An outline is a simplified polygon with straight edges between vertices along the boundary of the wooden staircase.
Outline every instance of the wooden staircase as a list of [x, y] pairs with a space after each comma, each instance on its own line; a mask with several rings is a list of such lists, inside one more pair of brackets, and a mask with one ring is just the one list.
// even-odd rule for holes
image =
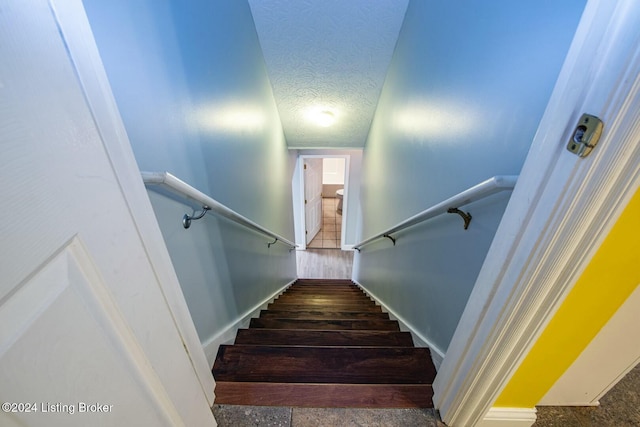
[[228, 404], [276, 406], [385, 408], [432, 407], [432, 382], [435, 376], [435, 368], [428, 348], [415, 348], [409, 332], [400, 332], [398, 322], [390, 320], [388, 315], [349, 280], [300, 279], [261, 313], [259, 318], [251, 319], [250, 328], [239, 330], [234, 345], [221, 345], [212, 370], [216, 383], [216, 404]]

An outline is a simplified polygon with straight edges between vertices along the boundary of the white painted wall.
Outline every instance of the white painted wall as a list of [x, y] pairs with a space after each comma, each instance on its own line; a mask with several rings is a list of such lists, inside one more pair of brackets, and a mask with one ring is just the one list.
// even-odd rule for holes
[[[108, 2], [85, 0], [85, 6], [108, 76], [140, 169], [151, 171], [168, 171], [247, 217], [293, 241], [293, 227], [291, 183], [295, 157], [288, 152], [248, 3], [231, 0], [211, 1], [198, 0], [185, 3], [119, 0]], [[295, 277], [295, 255], [283, 245], [267, 246], [267, 238], [210, 215], [184, 230], [180, 223], [182, 215], [191, 211], [182, 201], [151, 192], [150, 197], [201, 341], [205, 342], [237, 322], [245, 313]]]
[[[548, 100], [585, 3], [581, 0], [562, 2], [545, 1], [527, 5], [504, 0], [482, 4], [454, 1], [430, 0], [410, 2], [364, 152], [362, 202], [363, 222], [360, 237], [366, 238], [494, 175], [519, 173]], [[474, 216], [469, 231], [464, 231], [459, 216], [444, 215], [396, 235], [397, 246], [385, 239], [363, 248], [354, 266], [354, 278], [395, 312], [399, 313], [438, 349], [445, 353], [508, 201], [508, 194], [501, 194], [465, 207]]]

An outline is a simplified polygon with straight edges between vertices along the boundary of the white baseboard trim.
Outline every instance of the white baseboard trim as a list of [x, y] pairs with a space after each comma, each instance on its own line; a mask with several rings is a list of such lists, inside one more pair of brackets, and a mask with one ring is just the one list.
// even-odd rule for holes
[[428, 339], [418, 332], [416, 330], [413, 326], [392, 310], [387, 307], [377, 296], [369, 291], [360, 283], [354, 280], [354, 283], [358, 286], [370, 297], [377, 303], [379, 304], [384, 312], [388, 313], [392, 320], [396, 320], [399, 322], [401, 330], [411, 332], [415, 346], [420, 347], [428, 347], [431, 351], [432, 359], [437, 371], [439, 369], [445, 355], [445, 353]]
[[492, 407], [485, 416], [475, 427], [529, 427], [533, 425], [536, 420], [536, 408], [516, 408]]
[[207, 340], [203, 343], [203, 347], [209, 366], [213, 366], [220, 345], [233, 343], [239, 328], [248, 328], [251, 318], [257, 317], [262, 309], [266, 309], [267, 305], [294, 283], [298, 279], [295, 279], [285, 285], [266, 299], [249, 310], [241, 317], [226, 327], [220, 332]]

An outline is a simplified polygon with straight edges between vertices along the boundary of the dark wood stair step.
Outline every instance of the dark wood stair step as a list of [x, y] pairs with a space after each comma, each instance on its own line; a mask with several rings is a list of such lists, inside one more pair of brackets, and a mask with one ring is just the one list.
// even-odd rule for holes
[[289, 298], [281, 297], [276, 299], [271, 303], [286, 304], [292, 304], [294, 305], [305, 304], [323, 308], [323, 307], [327, 307], [351, 305], [356, 305], [366, 307], [373, 307], [377, 306], [373, 301], [369, 300], [351, 300], [347, 299], [345, 300], [317, 299], [307, 299]]
[[289, 293], [285, 293], [277, 297], [279, 299], [311, 300], [328, 301], [340, 301], [344, 300], [349, 301], [360, 301], [373, 302], [373, 300], [362, 293], [358, 294], [346, 295], [324, 294], [316, 293], [301, 294]]
[[333, 319], [337, 320], [342, 319], [360, 319], [364, 320], [371, 319], [389, 320], [389, 313], [377, 312], [347, 311], [338, 311], [334, 307], [331, 311], [318, 310], [296, 311], [274, 310], [261, 310], [260, 318], [288, 318], [311, 319]]
[[410, 332], [380, 331], [328, 331], [272, 329], [239, 329], [235, 341], [235, 345], [256, 345], [279, 346], [352, 346], [413, 347], [413, 341]]
[[386, 347], [367, 348], [363, 347], [340, 348], [336, 347], [288, 347], [266, 346], [238, 346], [220, 345], [212, 372], [216, 381], [253, 382], [368, 384], [431, 384], [435, 376], [435, 371], [428, 348]]
[[356, 290], [361, 292], [361, 288], [352, 283], [348, 284], [319, 284], [315, 285], [307, 284], [299, 284], [295, 283], [288, 287], [288, 289], [293, 290], [293, 289], [298, 290], [328, 290], [335, 289], [342, 290], [340, 289], [349, 290]]
[[[301, 304], [283, 303], [275, 301], [277, 302], [269, 304], [267, 308], [268, 310], [289, 311], [319, 311], [328, 306], [315, 304]], [[329, 306], [331, 310], [340, 311], [382, 312], [381, 307], [373, 305], [349, 304], [337, 304]]]
[[400, 331], [398, 322], [393, 320], [369, 320], [347, 319], [338, 320], [332, 319], [298, 319], [284, 318], [280, 319], [266, 318], [252, 318], [250, 321], [250, 328], [288, 329], [325, 330], [372, 330], [395, 331]]
[[422, 385], [386, 384], [382, 385], [340, 384], [307, 384], [236, 382], [217, 381], [215, 391], [217, 404], [268, 406], [327, 407], [378, 408], [433, 408], [432, 396], [434, 391], [430, 385]]
[[302, 289], [319, 288], [326, 288], [331, 287], [340, 288], [338, 287], [359, 289], [361, 288], [352, 282], [336, 282], [318, 283], [314, 284], [308, 283], [295, 282], [288, 288], [298, 288]]
[[359, 287], [355, 286], [347, 285], [325, 285], [315, 286], [303, 285], [299, 286], [295, 285], [292, 285], [285, 291], [306, 292], [358, 292], [362, 293], [362, 291]]
[[298, 290], [293, 289], [284, 291], [284, 295], [303, 297], [304, 296], [310, 296], [314, 295], [320, 297], [338, 297], [342, 298], [357, 297], [366, 297], [366, 294], [365, 294], [359, 290], [345, 290], [341, 289], [331, 290]]
[[365, 294], [360, 291], [340, 290], [330, 291], [326, 291], [314, 290], [302, 291], [293, 290], [289, 291], [286, 291], [282, 294], [291, 297], [311, 297], [313, 296], [323, 298], [367, 298], [366, 294]]
[[355, 285], [353, 281], [348, 279], [312, 279], [300, 278], [295, 281], [293, 285], [314, 285], [337, 284], [342, 284]]
[[356, 304], [366, 306], [376, 306], [375, 302], [367, 298], [305, 298], [285, 296], [277, 297], [273, 302], [275, 303], [292, 304], [312, 304], [321, 306], [324, 305], [351, 305]]
[[335, 279], [327, 280], [329, 279], [321, 280], [310, 279], [305, 280], [298, 279], [297, 281], [291, 284], [291, 286], [352, 286], [357, 286], [356, 283], [350, 280], [340, 279]]

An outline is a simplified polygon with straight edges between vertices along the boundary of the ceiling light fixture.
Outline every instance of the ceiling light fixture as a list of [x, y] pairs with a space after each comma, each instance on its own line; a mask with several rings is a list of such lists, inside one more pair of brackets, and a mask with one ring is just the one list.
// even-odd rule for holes
[[316, 123], [320, 126], [324, 127], [328, 127], [334, 124], [336, 120], [335, 114], [332, 112], [328, 110], [322, 110], [317, 113], [315, 119]]

